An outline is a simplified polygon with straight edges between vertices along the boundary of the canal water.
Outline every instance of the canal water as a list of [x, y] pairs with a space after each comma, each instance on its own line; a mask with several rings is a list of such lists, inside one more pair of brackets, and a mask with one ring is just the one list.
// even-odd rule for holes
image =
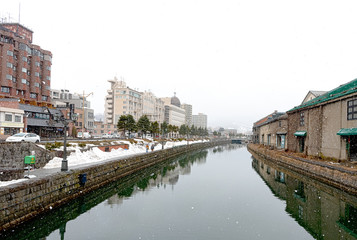
[[104, 187], [49, 213], [31, 221], [16, 229], [1, 235], [0, 239], [144, 239], [168, 240], [173, 239], [181, 240], [234, 239], [298, 239], [357, 239], [357, 202], [355, 197], [272, 164], [263, 159], [253, 158], [244, 145], [227, 145], [193, 153], [168, 161]]

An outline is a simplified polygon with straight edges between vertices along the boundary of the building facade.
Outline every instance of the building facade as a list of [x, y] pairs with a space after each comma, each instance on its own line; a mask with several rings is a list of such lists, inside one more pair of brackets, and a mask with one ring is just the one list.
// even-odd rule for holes
[[185, 103], [181, 105], [181, 109], [182, 107], [185, 111], [185, 124], [190, 127], [193, 125], [192, 118], [192, 105], [188, 104], [185, 104]]
[[94, 127], [93, 134], [91, 134], [95, 137], [100, 137], [104, 134], [117, 134], [119, 133], [116, 124], [109, 124], [105, 123], [102, 121], [95, 121], [94, 123]]
[[142, 115], [146, 115], [152, 123], [156, 121], [160, 124], [164, 122], [164, 118], [165, 110], [164, 103], [161, 99], [157, 98], [156, 97], [153, 93], [149, 91], [145, 91], [142, 95], [142, 101], [143, 99], [142, 107], [143, 107], [142, 111]]
[[357, 160], [357, 78], [326, 93], [288, 111], [288, 149], [294, 151], [301, 152], [307, 155], [328, 157], [345, 160]]
[[20, 109], [19, 108], [19, 101], [16, 99], [2, 99], [0, 102], [0, 135], [12, 135], [20, 132], [24, 132], [25, 125], [24, 124], [24, 111]]
[[193, 125], [198, 128], [203, 128], [203, 129], [207, 128], [207, 115], [206, 115], [202, 113], [198, 113], [198, 115], [192, 115], [192, 125]]
[[286, 149], [287, 147], [287, 140], [286, 138], [288, 126], [287, 117], [288, 116], [284, 113], [280, 113], [276, 112], [278, 113], [273, 114], [271, 118], [268, 118], [268, 120], [260, 125], [259, 128], [260, 142], [265, 145], [279, 149]]
[[33, 32], [29, 29], [17, 23], [0, 23], [0, 97], [3, 98], [16, 98], [20, 100], [20, 103], [41, 106], [50, 106], [51, 104], [50, 92], [51, 88], [51, 76], [52, 54], [51, 52], [40, 48], [39, 46], [32, 44], [32, 38]]
[[59, 90], [53, 89], [52, 88], [51, 93], [52, 104], [56, 107], [68, 107], [69, 104], [74, 104], [75, 108], [75, 112], [78, 117], [76, 123], [75, 121], [75, 126], [78, 132], [88, 132], [92, 133], [94, 129], [94, 110], [90, 108], [90, 103], [85, 96], [76, 93], [72, 93], [68, 90], [64, 89]]
[[266, 145], [273, 147], [287, 149], [287, 140], [288, 120], [287, 115], [283, 112], [278, 112], [276, 109], [274, 112], [266, 116], [253, 124], [253, 134], [252, 139], [253, 143]]
[[164, 121], [169, 124], [171, 125], [180, 127], [180, 126], [185, 124], [186, 114], [186, 112], [181, 106], [180, 100], [175, 96], [170, 98], [169, 97], [165, 98], [161, 98], [165, 105], [165, 116]]
[[120, 118], [121, 115], [127, 115], [129, 114], [133, 116], [136, 122], [142, 115], [142, 93], [134, 89], [127, 87], [125, 81], [121, 80], [120, 82], [116, 77], [112, 80], [107, 80], [111, 85], [110, 89], [106, 92], [108, 93], [105, 100], [104, 122], [107, 124], [116, 124]]

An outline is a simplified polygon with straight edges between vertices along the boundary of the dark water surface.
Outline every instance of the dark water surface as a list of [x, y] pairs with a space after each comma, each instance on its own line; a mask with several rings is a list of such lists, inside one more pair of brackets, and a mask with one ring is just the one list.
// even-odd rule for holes
[[356, 199], [335, 189], [322, 185], [304, 177], [269, 164], [263, 160], [253, 159], [245, 147], [238, 145], [228, 145], [194, 153], [159, 165], [109, 185], [52, 212], [28, 223], [6, 236], [0, 236], [6, 239], [153, 239], [161, 240], [174, 239], [180, 240], [217, 239], [339, 239], [356, 239], [357, 222]]

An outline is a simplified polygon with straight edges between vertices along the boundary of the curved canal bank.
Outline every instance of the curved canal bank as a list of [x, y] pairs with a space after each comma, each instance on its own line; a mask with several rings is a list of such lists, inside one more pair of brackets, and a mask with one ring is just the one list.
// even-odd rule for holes
[[312, 160], [291, 155], [282, 151], [272, 150], [260, 145], [254, 144], [249, 144], [247, 148], [254, 157], [258, 156], [283, 167], [294, 171], [300, 174], [305, 175], [313, 179], [337, 188], [343, 191], [353, 195], [357, 195], [357, 169], [352, 167], [345, 167], [337, 163], [332, 162]]
[[8, 229], [33, 218], [38, 215], [68, 202], [71, 200], [84, 195], [109, 183], [166, 160], [190, 152], [215, 146], [229, 143], [229, 141], [216, 141], [212, 142], [198, 143], [191, 145], [183, 146], [137, 155], [123, 159], [97, 164], [64, 172], [58, 172], [51, 175], [40, 178], [31, 179], [27, 181], [5, 187], [0, 188], [0, 231]]

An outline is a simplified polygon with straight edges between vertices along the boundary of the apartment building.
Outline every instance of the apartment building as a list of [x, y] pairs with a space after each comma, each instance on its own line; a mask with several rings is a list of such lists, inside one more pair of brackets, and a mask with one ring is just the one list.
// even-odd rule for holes
[[40, 106], [50, 106], [51, 104], [50, 91], [51, 87], [51, 76], [52, 54], [51, 52], [40, 48], [39, 46], [32, 44], [33, 35], [33, 31], [22, 25], [17, 23], [0, 23], [0, 98], [18, 98], [22, 104], [28, 104]]
[[194, 126], [198, 128], [207, 128], [207, 115], [206, 115], [202, 113], [198, 113], [198, 115], [192, 115], [192, 121]]
[[105, 99], [105, 103], [104, 120], [106, 124], [116, 124], [118, 121], [121, 115], [127, 115], [129, 114], [133, 116], [136, 122], [142, 115], [142, 98], [143, 94], [135, 89], [129, 88], [123, 80], [118, 81], [116, 77], [112, 80], [107, 80], [111, 85], [110, 89], [106, 91], [108, 93]]
[[164, 103], [160, 98], [156, 98], [156, 97], [153, 93], [149, 91], [145, 91], [142, 96], [143, 102], [142, 107], [143, 105], [142, 114], [142, 115], [146, 115], [152, 123], [156, 121], [160, 124], [164, 122], [164, 118], [165, 110]]
[[181, 109], [182, 107], [185, 111], [185, 125], [189, 126], [190, 128], [193, 124], [192, 119], [192, 105], [188, 104], [185, 104], [185, 103], [181, 105]]

